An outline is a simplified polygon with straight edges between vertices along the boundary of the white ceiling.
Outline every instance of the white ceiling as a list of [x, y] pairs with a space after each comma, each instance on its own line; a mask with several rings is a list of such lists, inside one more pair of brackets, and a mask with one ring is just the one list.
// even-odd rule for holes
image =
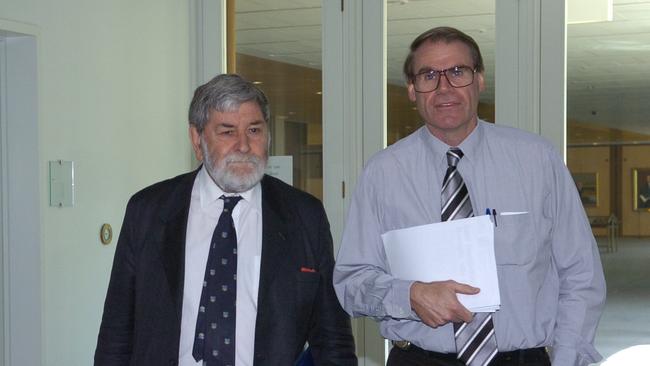
[[[607, 125], [627, 130], [650, 134], [650, 47], [650, 0], [614, 0], [614, 21], [608, 22], [568, 25], [567, 39], [568, 113], [570, 119]], [[313, 68], [321, 69], [321, 0], [236, 0], [236, 26], [237, 52]], [[388, 78], [391, 83], [402, 84], [401, 66], [411, 41], [422, 32], [437, 25], [446, 25], [459, 28], [475, 38], [480, 47], [485, 61], [488, 89], [482, 96], [482, 101], [493, 102], [495, 29], [495, 0], [387, 0], [387, 15], [388, 25], [387, 46]]]

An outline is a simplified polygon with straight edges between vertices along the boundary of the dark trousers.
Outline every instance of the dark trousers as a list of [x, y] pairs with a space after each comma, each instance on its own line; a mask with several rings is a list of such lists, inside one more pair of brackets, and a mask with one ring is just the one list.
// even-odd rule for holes
[[[408, 350], [403, 350], [397, 347], [391, 349], [387, 363], [387, 366], [466, 366], [462, 362], [457, 359], [455, 354], [448, 354], [426, 351], [412, 345]], [[551, 366], [549, 356], [543, 348], [500, 353], [491, 361], [490, 366]]]

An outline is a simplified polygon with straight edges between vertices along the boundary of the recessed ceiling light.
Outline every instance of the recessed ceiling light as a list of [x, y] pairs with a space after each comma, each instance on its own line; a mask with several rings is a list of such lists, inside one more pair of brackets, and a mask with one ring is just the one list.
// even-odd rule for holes
[[255, 85], [259, 85], [264, 83], [261, 81], [255, 81], [251, 82]]
[[567, 1], [566, 14], [567, 20], [567, 24], [576, 24], [612, 21], [613, 19], [613, 0], [573, 0], [571, 1]]

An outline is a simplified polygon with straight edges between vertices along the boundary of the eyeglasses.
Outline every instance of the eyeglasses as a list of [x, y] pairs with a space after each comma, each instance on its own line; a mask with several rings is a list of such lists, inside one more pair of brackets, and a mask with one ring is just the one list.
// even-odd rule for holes
[[422, 72], [417, 74], [412, 77], [412, 81], [416, 92], [425, 93], [437, 90], [440, 84], [441, 75], [444, 75], [450, 85], [455, 88], [460, 88], [472, 84], [476, 70], [468, 66], [461, 65], [442, 70], [431, 70]]

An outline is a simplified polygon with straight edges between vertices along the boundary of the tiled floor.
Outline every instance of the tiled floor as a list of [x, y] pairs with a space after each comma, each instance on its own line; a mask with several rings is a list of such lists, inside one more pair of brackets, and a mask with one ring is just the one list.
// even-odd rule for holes
[[[602, 366], [650, 366], [650, 238], [623, 238], [619, 240], [618, 250], [613, 253], [600, 252], [607, 282], [608, 292], [606, 306], [596, 336], [596, 347], [603, 356]], [[638, 345], [646, 345], [641, 347], [630, 348]]]

